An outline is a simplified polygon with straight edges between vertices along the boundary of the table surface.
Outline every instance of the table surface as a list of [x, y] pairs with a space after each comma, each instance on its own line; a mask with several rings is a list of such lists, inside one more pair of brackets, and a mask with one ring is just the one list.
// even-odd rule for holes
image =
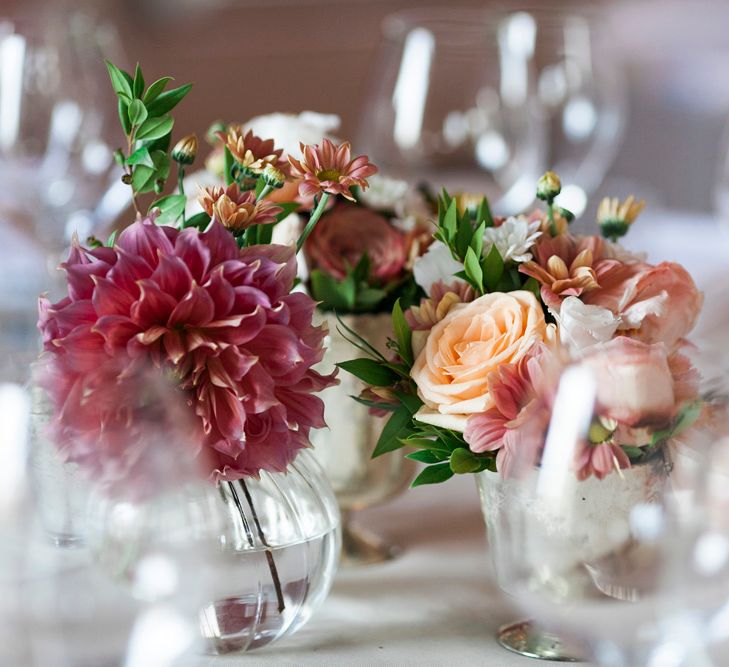
[[[469, 476], [454, 478], [445, 484], [410, 490], [387, 505], [360, 512], [356, 521], [402, 547], [402, 554], [392, 562], [339, 571], [330, 595], [311, 621], [294, 636], [243, 659], [239, 656], [190, 658], [185, 667], [223, 667], [236, 664], [358, 667], [368, 665], [442, 665], [452, 662], [465, 666], [513, 667], [539, 664], [500, 648], [494, 636], [500, 624], [520, 618], [496, 587], [491, 576], [483, 521], [474, 480]], [[715, 330], [718, 312], [725, 322], [729, 311], [715, 279], [728, 274], [729, 236], [723, 234], [711, 218], [679, 213], [645, 215], [626, 240], [631, 249], [648, 251], [649, 261], [673, 260], [683, 263], [706, 293], [704, 330]]]

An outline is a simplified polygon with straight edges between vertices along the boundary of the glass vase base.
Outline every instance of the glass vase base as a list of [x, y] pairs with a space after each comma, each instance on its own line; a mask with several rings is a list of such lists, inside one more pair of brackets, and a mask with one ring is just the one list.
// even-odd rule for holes
[[342, 544], [341, 565], [349, 567], [381, 563], [395, 558], [402, 552], [399, 547], [389, 544], [379, 537], [366, 531], [361, 530], [345, 523], [342, 529]]
[[526, 657], [537, 659], [565, 662], [581, 662], [585, 659], [579, 655], [579, 651], [565, 642], [557, 636], [547, 632], [534, 625], [532, 621], [527, 620], [501, 626], [497, 634], [497, 640], [502, 647], [510, 651]]

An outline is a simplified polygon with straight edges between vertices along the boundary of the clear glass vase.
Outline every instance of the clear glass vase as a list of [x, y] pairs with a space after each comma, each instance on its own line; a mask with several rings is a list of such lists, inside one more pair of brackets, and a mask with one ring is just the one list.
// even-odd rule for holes
[[[328, 428], [316, 431], [312, 436], [315, 455], [324, 469], [334, 489], [343, 517], [343, 563], [355, 565], [380, 562], [393, 557], [398, 551], [397, 547], [353, 524], [352, 517], [359, 510], [384, 503], [405, 490], [415, 476], [416, 464], [398, 452], [387, 454], [372, 460], [372, 454], [387, 418], [371, 414], [369, 408], [354, 401], [352, 396], [358, 396], [364, 387], [363, 383], [351, 374], [339, 372], [340, 384], [321, 392]], [[342, 316], [344, 323], [377, 349], [386, 350], [387, 335], [391, 335], [391, 316], [387, 313]], [[338, 331], [339, 323], [333, 314], [321, 314], [328, 327], [325, 356], [320, 366], [320, 372], [330, 373], [338, 362], [352, 358], [357, 350]]]
[[260, 477], [221, 483], [174, 487], [153, 499], [97, 498], [90, 508], [88, 544], [102, 568], [129, 586], [136, 597], [157, 603], [161, 598], [184, 613], [193, 612], [200, 632], [203, 651], [214, 654], [234, 653], [260, 648], [295, 632], [311, 617], [328, 593], [336, 570], [341, 543], [339, 511], [331, 488], [317, 461], [307, 451], [301, 453], [285, 473], [261, 472]]

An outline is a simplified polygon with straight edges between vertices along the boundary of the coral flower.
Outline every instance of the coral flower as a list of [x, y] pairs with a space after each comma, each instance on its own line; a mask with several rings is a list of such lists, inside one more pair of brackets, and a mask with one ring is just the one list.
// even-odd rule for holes
[[541, 285], [541, 297], [549, 307], [559, 308], [562, 299], [568, 296], [577, 296], [600, 287], [600, 278], [621, 263], [616, 260], [604, 259], [602, 241], [596, 237], [578, 238], [563, 234], [553, 238], [541, 237], [533, 248], [534, 260], [519, 265], [519, 271], [537, 280]]
[[45, 384], [57, 412], [57, 425], [63, 433], [64, 417], [70, 414], [82, 422], [97, 419], [96, 438], [74, 438], [72, 433], [61, 444], [69, 459], [83, 463], [94, 457], [98, 466], [107, 471], [125, 465], [125, 449], [106, 438], [105, 424], [116, 423], [114, 385], [100, 376], [112, 365], [118, 378], [140, 363], [151, 364], [175, 377], [200, 428], [201, 440], [213, 478], [233, 480], [265, 470], [284, 471], [300, 449], [309, 446], [309, 430], [323, 426], [323, 402], [313, 394], [334, 383], [333, 376], [321, 376], [312, 367], [322, 359], [324, 330], [311, 324], [315, 303], [305, 293], [290, 293], [297, 272], [293, 248], [273, 245], [254, 246], [240, 250], [233, 236], [215, 220], [206, 231], [158, 226], [150, 219], [135, 223], [121, 233], [115, 246], [87, 250], [75, 244], [65, 265], [69, 295], [54, 305], [41, 297], [39, 323], [49, 370]]
[[253, 134], [251, 130], [244, 134], [242, 126], [238, 125], [231, 125], [226, 132], [217, 132], [216, 134], [229, 150], [236, 162], [250, 172], [256, 175], [261, 174], [268, 165], [276, 167], [287, 177], [289, 170], [288, 164], [282, 157], [283, 149], [275, 149], [273, 139], [264, 140]]
[[255, 193], [251, 191], [241, 192], [238, 185], [234, 183], [225, 188], [217, 187], [199, 188], [198, 201], [206, 213], [229, 229], [236, 231], [241, 231], [253, 225], [260, 224], [270, 224], [275, 222], [278, 214], [282, 212], [282, 208], [266, 200], [257, 201]]
[[299, 192], [301, 196], [313, 196], [324, 192], [334, 195], [339, 194], [354, 202], [350, 189], [354, 185], [363, 189], [368, 186], [367, 178], [378, 172], [376, 167], [370, 163], [367, 156], [361, 156], [351, 159], [351, 147], [348, 141], [338, 146], [325, 137], [320, 145], [300, 145], [303, 156], [300, 161], [290, 156], [288, 158], [292, 168], [292, 176], [300, 179]]

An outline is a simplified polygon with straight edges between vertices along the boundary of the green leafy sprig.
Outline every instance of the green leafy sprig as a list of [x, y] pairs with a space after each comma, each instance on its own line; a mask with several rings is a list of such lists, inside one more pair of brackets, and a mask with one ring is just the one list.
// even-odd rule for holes
[[[113, 89], [118, 99], [118, 109], [119, 119], [126, 138], [126, 150], [119, 149], [115, 153], [116, 162], [124, 169], [123, 181], [132, 187], [132, 199], [135, 210], [139, 215], [138, 195], [153, 192], [158, 195], [162, 193], [170, 172], [171, 161], [169, 151], [174, 120], [170, 113], [192, 88], [192, 83], [168, 90], [165, 90], [172, 77], [162, 77], [145, 88], [146, 84], [140, 65], [136, 66], [133, 76], [106, 60], [107, 68]], [[161, 214], [156, 220], [161, 223], [177, 220], [184, 210], [186, 201], [183, 194], [173, 194], [155, 200], [149, 208], [159, 208]]]

